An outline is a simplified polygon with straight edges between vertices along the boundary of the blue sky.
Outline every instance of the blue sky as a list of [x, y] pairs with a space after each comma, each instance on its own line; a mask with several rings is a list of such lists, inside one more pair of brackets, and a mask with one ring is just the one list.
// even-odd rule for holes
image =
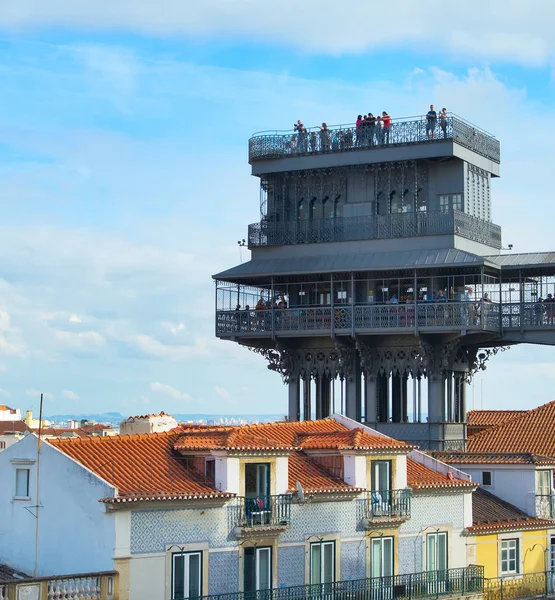
[[[359, 112], [386, 110], [395, 117], [422, 113], [432, 101], [494, 133], [502, 143], [502, 177], [493, 183], [494, 221], [504, 227], [504, 241], [520, 252], [555, 249], [552, 191], [553, 140], [555, 136], [555, 42], [551, 32], [555, 6], [550, 0], [470, 2], [428, 6], [406, 0], [391, 0], [382, 16], [380, 5], [350, 0], [340, 3], [245, 0], [186, 3], [175, 0], [73, 0], [22, 0], [0, 9], [0, 400], [24, 408], [38, 405], [38, 391], [47, 392], [47, 414], [116, 410], [134, 414], [148, 411], [236, 413], [286, 411], [286, 393], [277, 375], [268, 371], [262, 358], [214, 337], [212, 275], [240, 261], [237, 240], [245, 237], [247, 224], [258, 220], [258, 186], [247, 165], [247, 139], [253, 131], [288, 128], [300, 117], [306, 124], [351, 122]], [[554, 398], [555, 349], [522, 346], [493, 359], [473, 394], [488, 408], [529, 408]]]

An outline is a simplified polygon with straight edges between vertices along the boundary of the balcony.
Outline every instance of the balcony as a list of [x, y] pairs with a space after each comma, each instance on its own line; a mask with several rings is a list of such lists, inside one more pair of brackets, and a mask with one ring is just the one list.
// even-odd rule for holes
[[249, 141], [249, 163], [267, 159], [277, 159], [285, 157], [360, 151], [387, 147], [437, 143], [443, 141], [452, 141], [468, 149], [497, 163], [500, 163], [500, 143], [493, 136], [461, 118], [455, 115], [448, 115], [445, 129], [437, 125], [434, 138], [429, 139], [426, 130], [426, 118], [423, 116], [393, 119], [389, 132], [377, 130], [357, 133], [355, 124], [334, 126], [323, 132], [316, 128], [309, 129], [305, 135], [281, 131], [257, 133]]
[[365, 517], [362, 523], [367, 527], [373, 526], [379, 523], [400, 523], [409, 519], [411, 515], [411, 490], [407, 489], [393, 490], [368, 491], [365, 501]]
[[298, 220], [286, 222], [264, 222], [248, 225], [248, 248], [257, 247], [332, 242], [387, 239], [443, 235], [457, 235], [498, 249], [502, 247], [501, 230], [499, 226], [456, 210], [445, 212], [420, 212], [311, 220]]
[[237, 499], [237, 503], [233, 508], [234, 512], [232, 516], [234, 525], [238, 530], [239, 534], [243, 535], [260, 529], [282, 531], [288, 527], [291, 519], [291, 494], [282, 494], [284, 495], [264, 496], [253, 498], [249, 498], [241, 497]]
[[552, 598], [555, 594], [555, 573], [551, 571], [540, 572], [499, 577], [497, 578], [489, 578], [484, 580], [484, 591], [483, 600], [513, 600], [519, 598]]
[[18, 598], [36, 598], [55, 599], [70, 598], [74, 600], [113, 600], [118, 597], [117, 584], [118, 573], [114, 571], [81, 574], [32, 578], [28, 578], [8, 583], [0, 583], [0, 600], [12, 600]]
[[350, 305], [326, 306], [284, 309], [216, 311], [216, 334], [220, 337], [260, 337], [277, 336], [350, 335], [354, 333], [387, 333], [465, 331], [485, 331], [498, 332], [500, 328], [499, 304], [491, 302], [455, 302], [410, 304]]
[[[394, 576], [343, 581], [322, 584], [288, 587], [201, 597], [196, 600], [356, 600], [381, 600], [430, 598], [481, 595], [484, 590], [484, 571], [482, 566], [468, 566], [470, 567], [398, 575]], [[175, 596], [172, 600], [185, 600]]]
[[536, 515], [537, 518], [549, 520], [555, 520], [555, 495], [552, 494], [546, 495], [537, 494], [535, 497]]

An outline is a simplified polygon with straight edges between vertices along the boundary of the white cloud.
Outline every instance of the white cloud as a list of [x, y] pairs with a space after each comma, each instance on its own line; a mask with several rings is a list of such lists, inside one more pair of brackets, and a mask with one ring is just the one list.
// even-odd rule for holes
[[74, 323], [82, 323], [82, 318], [75, 314], [71, 314], [69, 318], [69, 322]]
[[231, 395], [230, 391], [226, 388], [218, 386], [214, 386], [214, 390], [219, 397], [226, 401], [230, 401], [231, 399]]
[[6, 311], [0, 310], [0, 331], [9, 331], [11, 328], [11, 320], [9, 315]]
[[154, 382], [150, 385], [152, 392], [163, 394], [177, 400], [189, 400], [190, 398], [189, 394], [184, 393], [177, 389], [169, 385], [158, 382]]
[[209, 353], [209, 347], [214, 344], [214, 340], [198, 340], [195, 345], [187, 346], [181, 345], [175, 346], [165, 344], [151, 336], [143, 334], [138, 334], [129, 337], [129, 343], [137, 348], [144, 354], [148, 356], [173, 360], [183, 360], [188, 358], [206, 355]]
[[[184, 2], [180, 0], [164, 0], [156, 4], [150, 0], [102, 0], [69, 4], [63, 0], [26, 0], [17, 2], [5, 2], [0, 9], [0, 26], [17, 29], [61, 26], [82, 29], [111, 30], [115, 29], [154, 35], [186, 35], [202, 39], [237, 39], [286, 44], [310, 52], [336, 54], [388, 49], [427, 49], [439, 54], [446, 52], [489, 60], [513, 61], [522, 64], [545, 64], [554, 54], [554, 41], [551, 30], [555, 15], [555, 4], [545, 0], [501, 0], [454, 2], [443, 3], [439, 12], [423, 10], [422, 5], [412, 0], [391, 0], [387, 6], [387, 27], [376, 15], [376, 4], [362, 0], [327, 1], [305, 0], [301, 3], [291, 0], [261, 3], [255, 0]], [[128, 56], [116, 54], [115, 62], [94, 47], [82, 46], [81, 55], [92, 70], [105, 78], [123, 77], [123, 86], [129, 85], [130, 61]]]
[[7, 390], [3, 389], [0, 388], [0, 397], [6, 398], [10, 398], [11, 396], [11, 395]]
[[180, 332], [181, 332], [185, 331], [185, 327], [184, 323], [180, 321], [176, 324], [166, 321], [165, 321], [161, 323], [162, 327], [171, 333], [175, 336]]
[[9, 369], [8, 368], [5, 364], [1, 363], [0, 364], [0, 372], [5, 372]]
[[74, 392], [70, 390], [63, 390], [62, 392], [62, 396], [68, 399], [73, 400], [78, 400], [79, 398], [79, 396]]
[[56, 337], [62, 343], [74, 348], [84, 348], [97, 347], [105, 343], [105, 338], [99, 333], [95, 331], [73, 332], [58, 330], [54, 332]]
[[48, 392], [42, 392], [38, 390], [33, 388], [30, 388], [25, 391], [26, 395], [38, 401], [40, 401], [41, 392], [43, 395], [44, 399], [48, 399], [50, 400], [54, 398], [53, 394], [52, 394]]

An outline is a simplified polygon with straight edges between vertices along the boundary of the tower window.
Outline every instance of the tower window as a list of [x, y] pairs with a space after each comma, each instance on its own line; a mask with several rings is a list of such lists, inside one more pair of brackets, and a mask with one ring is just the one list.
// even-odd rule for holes
[[445, 195], [439, 195], [439, 208], [441, 212], [447, 212], [451, 210], [463, 211], [463, 198], [462, 194], [447, 194]]

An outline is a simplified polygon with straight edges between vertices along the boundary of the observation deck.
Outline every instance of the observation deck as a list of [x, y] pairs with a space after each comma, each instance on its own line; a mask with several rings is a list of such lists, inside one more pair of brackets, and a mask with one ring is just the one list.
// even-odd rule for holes
[[295, 133], [283, 131], [263, 131], [252, 136], [249, 141], [249, 158], [253, 175], [283, 171], [307, 169], [424, 158], [436, 158], [444, 156], [457, 156], [467, 161], [470, 152], [482, 159], [477, 166], [484, 168], [495, 176], [499, 176], [500, 143], [493, 135], [454, 114], [446, 117], [444, 126], [438, 123], [433, 137], [428, 137], [425, 116], [393, 118], [389, 130], [357, 130], [355, 123], [335, 125], [322, 132], [319, 128], [307, 128], [306, 133]]

